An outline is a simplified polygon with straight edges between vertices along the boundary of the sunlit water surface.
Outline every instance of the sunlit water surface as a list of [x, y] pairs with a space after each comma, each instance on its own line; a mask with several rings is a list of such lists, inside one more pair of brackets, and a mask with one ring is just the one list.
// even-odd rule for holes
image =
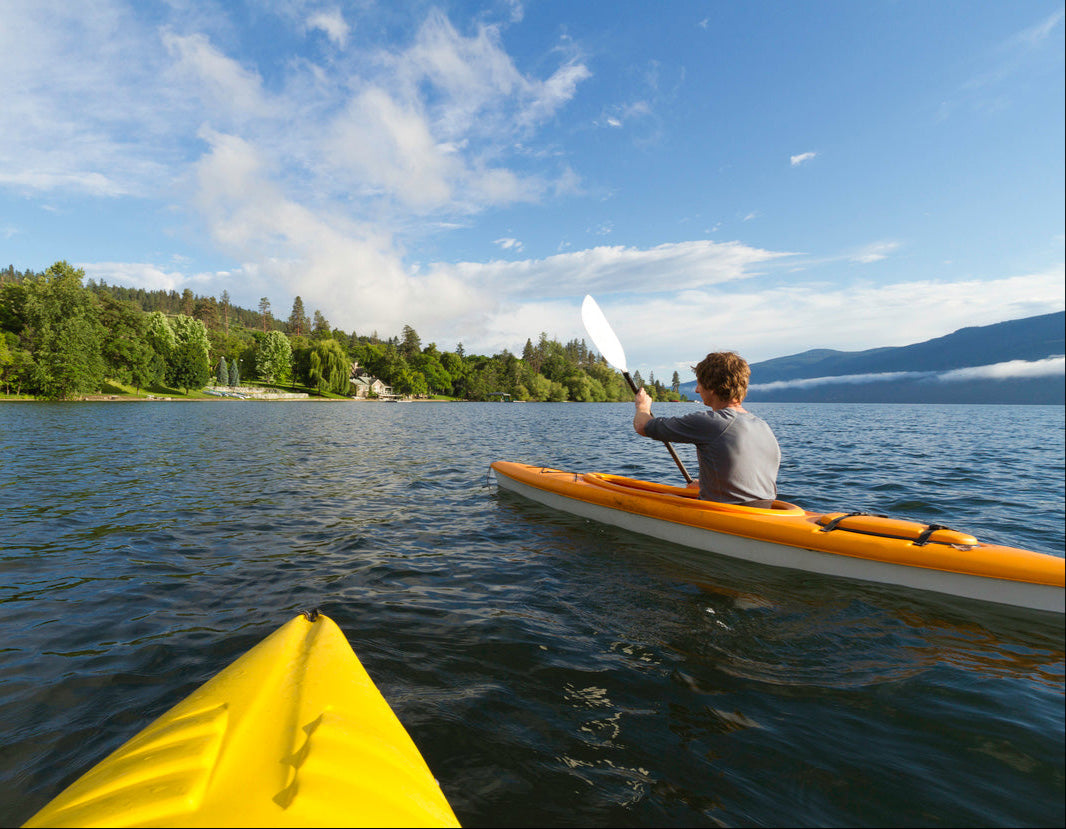
[[[909, 825], [1062, 825], [1064, 816], [1064, 637], [1063, 620], [743, 563], [676, 548], [558, 513], [497, 490], [487, 472], [491, 460], [507, 459], [577, 470], [614, 472], [676, 483], [680, 477], [662, 446], [631, 434], [631, 406], [619, 404], [466, 404], [228, 403], [4, 404], [0, 413], [0, 825], [19, 824], [94, 763], [300, 610], [317, 606], [335, 619], [422, 751], [464, 826]], [[774, 427], [784, 450], [780, 495], [813, 510], [862, 509], [949, 524], [988, 540], [1064, 555], [1064, 420], [1062, 407], [752, 404]], [[688, 412], [695, 404], [657, 405], [657, 414]], [[677, 447], [694, 470], [691, 448]]]

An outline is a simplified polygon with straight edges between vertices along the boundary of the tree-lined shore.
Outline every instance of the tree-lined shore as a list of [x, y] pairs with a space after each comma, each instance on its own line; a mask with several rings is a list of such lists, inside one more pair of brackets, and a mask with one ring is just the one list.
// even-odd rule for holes
[[[331, 327], [325, 314], [316, 309], [309, 318], [298, 295], [286, 320], [273, 316], [270, 298], [262, 297], [257, 311], [234, 306], [225, 290], [220, 297], [195, 295], [192, 291], [150, 291], [86, 281], [84, 272], [61, 260], [43, 272], [17, 271], [11, 266], [0, 272], [0, 393], [61, 401], [102, 394], [175, 394], [194, 397], [207, 384], [230, 386], [251, 382], [303, 390], [322, 397], [349, 397], [353, 362], [403, 396], [472, 400], [569, 401], [596, 402], [629, 400], [632, 396], [622, 376], [580, 339], [562, 344], [543, 333], [527, 340], [520, 356], [505, 350], [490, 356], [467, 353], [460, 342], [451, 352], [432, 344], [423, 345], [415, 329], [406, 325], [399, 335], [383, 339], [376, 333], [360, 334]], [[633, 378], [659, 400], [681, 400], [676, 371], [669, 388], [651, 376], [645, 382], [636, 371]]]

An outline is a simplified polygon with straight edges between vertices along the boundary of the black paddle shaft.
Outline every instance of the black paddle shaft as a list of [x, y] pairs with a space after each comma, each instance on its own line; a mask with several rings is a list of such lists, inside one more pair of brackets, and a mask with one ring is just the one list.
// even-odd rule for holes
[[[692, 483], [693, 480], [683, 463], [670, 443], [666, 441], [660, 441], [665, 445], [674, 461], [684, 477], [687, 483]], [[631, 376], [628, 371], [621, 372], [635, 395], [638, 390]]]

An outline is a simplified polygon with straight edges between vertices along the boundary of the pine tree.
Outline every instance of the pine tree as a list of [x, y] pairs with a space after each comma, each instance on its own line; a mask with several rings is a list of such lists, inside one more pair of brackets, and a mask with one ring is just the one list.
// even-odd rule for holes
[[317, 340], [323, 340], [331, 338], [330, 324], [320, 310], [316, 309], [314, 313], [314, 320], [312, 333], [312, 337]]
[[296, 336], [303, 336], [308, 327], [308, 323], [301, 296], [296, 296], [294, 300], [288, 323], [290, 332]]
[[238, 387], [240, 384], [240, 376], [238, 362], [236, 358], [233, 358], [230, 363], [228, 371], [229, 386], [234, 387]]
[[405, 325], [403, 329], [403, 339], [399, 347], [400, 352], [405, 359], [409, 360], [421, 353], [421, 340], [414, 328], [409, 325]]
[[223, 356], [219, 362], [216, 378], [218, 386], [223, 386], [228, 385], [229, 374], [226, 360]]
[[262, 297], [259, 302], [259, 311], [262, 322], [262, 327], [265, 334], [268, 330], [268, 326], [271, 318], [270, 308], [271, 310], [271, 305], [270, 300], [266, 297]]

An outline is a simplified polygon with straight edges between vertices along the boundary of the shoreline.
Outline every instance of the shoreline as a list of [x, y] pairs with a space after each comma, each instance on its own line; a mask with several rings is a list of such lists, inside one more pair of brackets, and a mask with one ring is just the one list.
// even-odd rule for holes
[[64, 399], [50, 400], [31, 397], [0, 397], [0, 403], [10, 402], [17, 403], [50, 403], [111, 402], [188, 402], [192, 403], [215, 402], [313, 402], [385, 404], [390, 403], [451, 403], [472, 401], [409, 398], [398, 398], [386, 400], [361, 398], [328, 398], [306, 395], [278, 394], [249, 394], [243, 397], [210, 395], [203, 397], [195, 397], [156, 395], [141, 396], [123, 395], [91, 394]]

